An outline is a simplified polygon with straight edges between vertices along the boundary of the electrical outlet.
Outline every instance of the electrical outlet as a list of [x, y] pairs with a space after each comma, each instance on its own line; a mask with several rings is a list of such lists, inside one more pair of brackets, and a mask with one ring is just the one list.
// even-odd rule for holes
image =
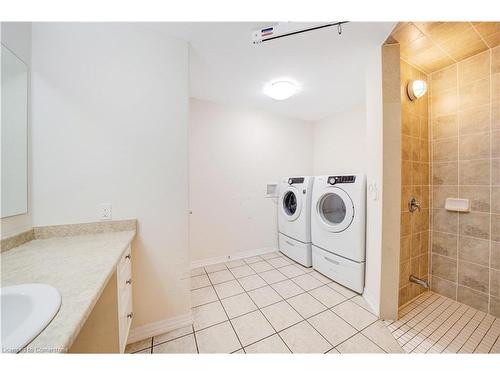
[[112, 205], [109, 203], [102, 203], [100, 207], [100, 219], [103, 220], [111, 220], [112, 218]]

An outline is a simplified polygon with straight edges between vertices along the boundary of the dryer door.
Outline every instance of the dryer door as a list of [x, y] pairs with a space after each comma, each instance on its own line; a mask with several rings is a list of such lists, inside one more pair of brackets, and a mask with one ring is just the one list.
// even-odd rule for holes
[[354, 216], [354, 206], [352, 201], [348, 194], [343, 189], [336, 187], [331, 187], [324, 190], [317, 201], [316, 211], [318, 220], [323, 229], [335, 233], [341, 232], [347, 229], [352, 223]]
[[288, 221], [292, 221], [296, 220], [299, 216], [301, 211], [302, 202], [301, 197], [297, 189], [292, 186], [286, 188], [281, 196], [280, 203], [281, 211], [283, 215]]

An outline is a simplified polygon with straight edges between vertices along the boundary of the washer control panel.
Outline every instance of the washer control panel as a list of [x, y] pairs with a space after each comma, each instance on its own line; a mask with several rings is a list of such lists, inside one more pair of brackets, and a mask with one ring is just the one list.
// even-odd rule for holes
[[354, 183], [356, 179], [356, 176], [352, 175], [349, 175], [345, 176], [329, 176], [328, 179], [328, 184], [333, 185], [341, 183]]
[[304, 177], [293, 177], [288, 179], [288, 183], [289, 185], [296, 184], [300, 184], [304, 183]]

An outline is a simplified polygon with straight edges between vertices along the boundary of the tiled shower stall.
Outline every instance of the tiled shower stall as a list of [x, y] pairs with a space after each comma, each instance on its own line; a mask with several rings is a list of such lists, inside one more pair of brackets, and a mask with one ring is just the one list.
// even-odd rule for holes
[[[496, 316], [500, 317], [500, 45], [463, 59], [438, 70], [427, 73], [401, 58], [401, 231], [399, 305], [404, 305], [426, 290], [416, 284], [409, 282], [409, 274], [430, 280], [431, 290]], [[406, 94], [406, 86], [409, 80], [424, 79], [428, 85], [428, 92], [424, 97], [412, 102]], [[470, 202], [470, 212], [452, 212], [444, 208], [446, 198], [467, 198]], [[420, 204], [421, 209], [411, 214], [408, 209], [408, 201], [413, 195]]]
[[[439, 293], [500, 317], [500, 126], [499, 114], [500, 94], [500, 47], [496, 47], [463, 60], [430, 75], [430, 107], [432, 134], [431, 150], [432, 188], [431, 265], [432, 289]], [[446, 211], [444, 207], [446, 197], [456, 197], [469, 199], [471, 207], [468, 213]]]

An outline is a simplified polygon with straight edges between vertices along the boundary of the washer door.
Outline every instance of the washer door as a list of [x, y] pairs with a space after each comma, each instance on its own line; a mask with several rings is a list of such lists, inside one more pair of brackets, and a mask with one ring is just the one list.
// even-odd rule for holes
[[343, 190], [337, 187], [333, 187], [325, 190], [323, 194], [318, 199], [316, 208], [319, 221], [323, 228], [324, 229], [336, 233], [341, 232], [348, 228], [352, 222], [354, 217], [354, 206], [352, 201], [348, 194]]
[[301, 210], [302, 201], [298, 191], [293, 187], [288, 187], [283, 193], [280, 204], [282, 212], [285, 218], [289, 221], [293, 221], [297, 219], [300, 214]]

